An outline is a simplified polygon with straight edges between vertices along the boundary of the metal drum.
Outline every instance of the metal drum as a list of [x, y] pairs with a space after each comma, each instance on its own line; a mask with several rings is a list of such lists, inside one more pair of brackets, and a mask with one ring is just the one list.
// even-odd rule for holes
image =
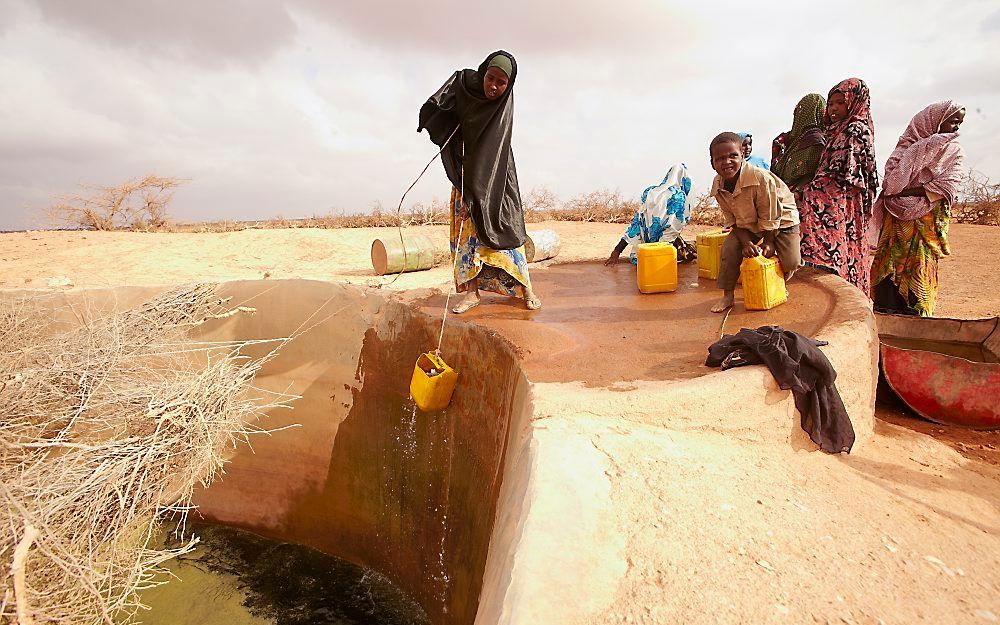
[[371, 257], [372, 265], [376, 275], [425, 270], [433, 268], [435, 259], [435, 246], [433, 240], [427, 236], [413, 236], [405, 237], [402, 243], [397, 235], [375, 239], [372, 244], [371, 251]]
[[560, 240], [558, 235], [555, 231], [546, 229], [547, 230], [527, 231], [527, 239], [524, 246], [526, 259], [529, 263], [541, 261], [555, 257], [560, 252]]

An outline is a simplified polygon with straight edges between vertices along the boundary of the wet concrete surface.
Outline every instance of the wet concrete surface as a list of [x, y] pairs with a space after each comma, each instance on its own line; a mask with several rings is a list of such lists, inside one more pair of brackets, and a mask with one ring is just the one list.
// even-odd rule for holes
[[[462, 315], [460, 319], [493, 329], [513, 343], [521, 357], [525, 372], [533, 382], [582, 382], [591, 387], [607, 387], [638, 380], [659, 381], [689, 379], [715, 371], [703, 365], [708, 347], [722, 335], [724, 314], [714, 314], [708, 309], [722, 295], [714, 280], [698, 279], [695, 263], [678, 265], [679, 283], [677, 292], [645, 295], [637, 290], [634, 266], [625, 262], [609, 268], [596, 261], [554, 265], [531, 272], [532, 285], [544, 304], [540, 311], [526, 311], [522, 301], [484, 292], [482, 305]], [[736, 304], [725, 323], [725, 333], [734, 333], [741, 328], [777, 325], [813, 337], [831, 317], [835, 303], [834, 295], [816, 283], [817, 272], [801, 269], [788, 284], [789, 302], [769, 311], [744, 311], [741, 287], [737, 287]], [[446, 298], [436, 294], [417, 303], [427, 313], [440, 315]], [[452, 297], [453, 306], [461, 296]]]

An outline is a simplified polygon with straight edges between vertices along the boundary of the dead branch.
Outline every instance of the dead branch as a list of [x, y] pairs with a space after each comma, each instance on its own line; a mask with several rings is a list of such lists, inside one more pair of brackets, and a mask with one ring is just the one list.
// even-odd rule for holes
[[0, 623], [130, 624], [140, 606], [136, 591], [159, 583], [155, 576], [162, 562], [194, 547], [191, 539], [178, 549], [157, 549], [153, 543], [162, 521], [171, 516], [186, 517], [196, 485], [212, 483], [236, 446], [260, 428], [254, 425], [266, 411], [286, 405], [290, 397], [267, 394], [251, 385], [255, 374], [270, 356], [251, 360], [242, 354], [245, 343], [194, 344], [187, 337], [188, 330], [208, 320], [235, 314], [208, 284], [173, 291], [131, 310], [105, 316], [88, 310], [78, 311], [78, 325], [56, 326], [50, 310], [30, 302], [0, 304], [0, 413], [0, 522], [6, 526], [0, 537], [0, 598]]
[[142, 178], [130, 180], [116, 186], [84, 186], [80, 193], [64, 196], [44, 211], [53, 226], [97, 230], [141, 229], [152, 230], [163, 228], [167, 222], [167, 208], [174, 195], [174, 190], [186, 181], [178, 178], [149, 175]]

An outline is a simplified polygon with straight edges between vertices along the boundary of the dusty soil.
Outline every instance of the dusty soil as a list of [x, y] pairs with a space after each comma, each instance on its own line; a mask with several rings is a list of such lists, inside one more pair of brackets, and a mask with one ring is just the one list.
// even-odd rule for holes
[[[639, 422], [587, 423], [586, 406], [566, 421], [586, 431], [606, 457], [619, 530], [626, 536], [627, 571], [614, 591], [615, 601], [593, 623], [1000, 623], [1000, 432], [978, 432], [927, 423], [890, 402], [882, 402], [874, 439], [848, 457], [736, 440], [710, 432], [674, 432], [660, 425]], [[303, 229], [205, 234], [164, 234], [33, 232], [0, 235], [0, 289], [45, 288], [66, 280], [79, 287], [297, 277], [389, 286], [390, 279], [372, 277], [368, 253], [372, 238], [396, 236], [395, 230], [309, 230]], [[609, 288], [627, 288], [624, 297], [635, 299], [628, 272], [601, 273], [602, 267], [561, 267], [548, 261], [531, 269], [545, 307], [538, 317], [547, 328], [524, 330], [534, 374], [569, 378], [557, 364], [566, 339], [549, 349], [551, 336], [577, 336], [595, 325], [610, 324], [601, 351], [639, 354], [660, 329], [643, 318], [643, 306], [611, 306]], [[1000, 228], [954, 225], [950, 236], [954, 255], [941, 262], [940, 316], [979, 317], [1000, 314], [1000, 297], [992, 286], [1000, 272]], [[619, 225], [558, 222], [531, 226], [556, 229], [564, 244], [558, 261], [594, 261], [606, 256], [622, 231]], [[449, 283], [449, 268], [403, 275], [390, 286], [402, 289], [443, 288]], [[518, 322], [527, 315], [505, 303], [490, 301], [471, 317], [501, 326]], [[561, 291], [564, 278], [583, 270], [603, 281], [578, 292]], [[718, 323], [706, 312], [701, 316], [706, 294], [693, 299], [687, 313], [693, 323]], [[579, 311], [584, 305], [612, 311], [588, 324]], [[445, 249], [444, 227], [410, 229], [436, 237]], [[652, 362], [629, 368], [622, 379], [649, 372]], [[618, 335], [623, 318], [631, 329]]]

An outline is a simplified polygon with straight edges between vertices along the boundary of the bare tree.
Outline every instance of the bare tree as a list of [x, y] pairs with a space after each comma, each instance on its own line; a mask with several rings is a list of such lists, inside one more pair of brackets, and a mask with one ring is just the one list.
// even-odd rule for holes
[[52, 225], [62, 227], [102, 230], [133, 229], [152, 230], [163, 228], [167, 222], [167, 208], [174, 195], [174, 189], [186, 181], [178, 178], [149, 175], [142, 178], [133, 179], [116, 186], [83, 186], [81, 193], [64, 196], [45, 210]]
[[992, 182], [989, 177], [971, 168], [965, 178], [961, 197], [952, 208], [953, 216], [956, 222], [1000, 226], [1000, 184]]

